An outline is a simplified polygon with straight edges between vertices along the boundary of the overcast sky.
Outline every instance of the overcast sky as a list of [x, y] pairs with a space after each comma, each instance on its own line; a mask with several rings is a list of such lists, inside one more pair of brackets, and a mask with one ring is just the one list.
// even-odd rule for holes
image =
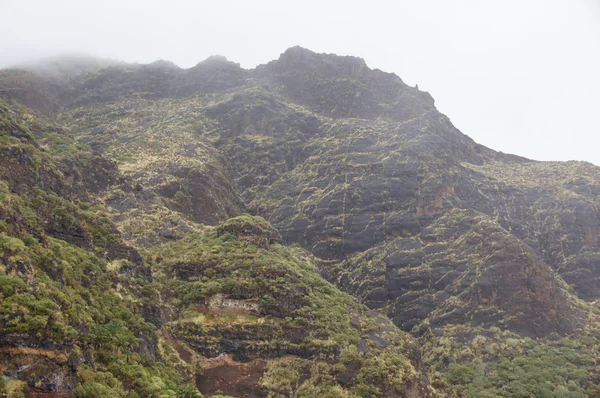
[[64, 53], [81, 52], [133, 62], [147, 63], [160, 59], [170, 60], [183, 67], [190, 67], [213, 54], [222, 54], [248, 68], [276, 59], [288, 46], [300, 45], [314, 51], [359, 56], [371, 67], [398, 74], [405, 82], [431, 93], [439, 109], [448, 116], [459, 129], [481, 143], [494, 149], [542, 160], [585, 160], [600, 164], [600, 0], [399, 0], [395, 1], [309, 0], [291, 2], [283, 0], [101, 0], [0, 0], [0, 67], [27, 59]]

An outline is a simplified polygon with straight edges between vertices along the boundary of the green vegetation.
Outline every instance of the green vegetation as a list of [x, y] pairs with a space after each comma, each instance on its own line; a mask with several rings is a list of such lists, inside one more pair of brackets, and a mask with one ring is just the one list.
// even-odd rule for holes
[[[161, 362], [150, 347], [157, 343], [156, 327], [142, 317], [154, 305], [151, 279], [142, 277], [147, 266], [137, 259], [135, 264], [124, 258], [116, 260], [121, 267], [110, 267], [104, 258], [107, 254], [116, 255], [121, 249], [127, 256], [131, 251], [126, 250], [114, 225], [101, 210], [95, 212], [89, 203], [69, 200], [69, 190], [53, 192], [48, 188], [67, 187], [53, 156], [42, 150], [28, 128], [16, 124], [13, 117], [24, 117], [22, 113], [8, 111], [5, 103], [0, 103], [0, 132], [23, 136], [10, 144], [23, 153], [29, 153], [44, 159], [44, 169], [51, 170], [56, 183], [49, 187], [33, 184], [27, 187], [28, 195], [20, 195], [10, 189], [22, 175], [10, 175], [18, 170], [4, 169], [6, 180], [0, 182], [0, 326], [4, 350], [13, 350], [0, 355], [0, 369], [13, 377], [0, 379], [0, 393], [13, 397], [23, 396], [31, 387], [44, 388], [45, 379], [51, 380], [53, 373], [61, 374], [78, 385], [75, 391], [79, 397], [176, 397], [184, 384], [180, 374], [169, 365]], [[29, 385], [13, 378], [16, 373], [13, 367], [29, 368], [28, 380], [37, 380]], [[27, 170], [33, 173], [33, 181], [42, 181], [42, 167]]]
[[[181, 240], [152, 249], [148, 253], [155, 269], [158, 282], [163, 285], [162, 297], [170, 297], [169, 307], [177, 309], [179, 316], [165, 327], [169, 332], [203, 356], [214, 357], [225, 351], [235, 359], [247, 361], [259, 358], [279, 358], [286, 355], [296, 356], [294, 360], [281, 359], [272, 363], [260, 382], [275, 396], [284, 396], [293, 390], [300, 396], [320, 391], [327, 396], [383, 396], [391, 391], [400, 391], [415, 380], [417, 373], [406, 353], [410, 350], [411, 340], [383, 318], [376, 318], [350, 296], [341, 292], [318, 275], [313, 258], [302, 249], [286, 247], [276, 243], [268, 247], [255, 245], [257, 236], [274, 234], [272, 227], [262, 218], [243, 216], [229, 220], [217, 228], [208, 228], [202, 233], [192, 234]], [[355, 370], [342, 385], [335, 376], [346, 373], [346, 364]], [[226, 297], [230, 306], [213, 301], [215, 297]], [[239, 310], [241, 303], [257, 303], [248, 310]], [[376, 344], [372, 338], [382, 339]]]
[[[80, 373], [83, 384], [77, 391], [80, 396], [125, 396], [126, 391], [134, 391], [142, 396], [149, 396], [162, 391], [174, 391], [180, 382], [177, 374], [158, 362], [146, 359], [138, 353], [140, 344], [147, 344], [155, 338], [155, 328], [140, 316], [141, 309], [139, 300], [131, 301], [115, 291], [114, 286], [119, 276], [106, 271], [107, 263], [92, 254], [63, 241], [46, 237], [44, 245], [31, 242], [28, 246], [21, 239], [0, 233], [0, 257], [4, 265], [0, 265], [0, 330], [11, 335], [18, 335], [22, 341], [38, 340], [49, 346], [60, 344], [72, 358], [75, 364], [79, 364], [82, 358], [93, 359], [94, 366], [86, 374]], [[98, 370], [105, 376], [88, 376]]]
[[[413, 340], [319, 277], [313, 257], [298, 247], [290, 248], [280, 245], [280, 235], [263, 218], [246, 215], [228, 220], [216, 228], [191, 225], [186, 229], [195, 231], [180, 240], [147, 251], [154, 268], [153, 278], [148, 278], [145, 264], [120, 257], [109, 262], [103, 257], [127, 252], [107, 210], [91, 195], [74, 201], [72, 193], [80, 189], [81, 173], [93, 160], [88, 149], [23, 111], [8, 113], [24, 120], [36, 133], [22, 126], [24, 140], [7, 138], [8, 146], [26, 148], [44, 160], [31, 170], [34, 177], [48, 169], [56, 180], [51, 191], [41, 184], [28, 186], [28, 195], [20, 195], [11, 190], [12, 180], [0, 181], [0, 258], [0, 329], [24, 346], [40, 341], [42, 349], [15, 353], [24, 364], [32, 354], [49, 358], [49, 364], [33, 369], [28, 377], [39, 377], [59, 371], [64, 363], [77, 372], [72, 376], [78, 397], [200, 397], [196, 389], [184, 382], [209, 369], [207, 359], [225, 352], [241, 362], [264, 358], [269, 360], [269, 371], [254, 381], [257, 388], [267, 389], [274, 397], [294, 382], [301, 394], [329, 396], [382, 396], [405, 389], [409, 385], [419, 385], [418, 372], [407, 355], [412, 349]], [[158, 330], [143, 317], [157, 306], [177, 316]], [[17, 396], [29, 387], [12, 379], [3, 379], [0, 391]], [[115, 187], [108, 192], [110, 201], [137, 199], [130, 193]], [[172, 200], [187, 207], [192, 202], [188, 192], [176, 191]], [[146, 232], [149, 213], [140, 213], [135, 221]], [[70, 183], [58, 169], [68, 167], [76, 178]], [[191, 352], [193, 360], [181, 358], [175, 344]], [[291, 357], [295, 373], [278, 369]], [[169, 213], [155, 203], [151, 211], [159, 217]], [[229, 311], [238, 302], [248, 306], [249, 310]], [[15, 121], [7, 117], [7, 125]]]
[[[600, 337], [598, 324], [589, 326], [582, 335], [563, 338], [540, 339], [524, 338], [517, 334], [494, 327], [488, 329], [449, 325], [444, 328], [444, 334], [442, 338], [429, 335], [424, 337], [425, 361], [430, 367], [434, 385], [439, 388], [457, 391], [467, 397], [479, 398], [496, 397], [522, 398], [531, 397], [547, 397], [551, 398], [564, 397], [573, 398], [596, 397], [600, 392], [596, 369], [600, 360], [597, 349], [600, 345]], [[462, 336], [469, 335], [475, 337], [465, 340]]]
[[[51, 391], [61, 379], [59, 390], [73, 390], [78, 397], [163, 397], [238, 396], [248, 391], [271, 397], [333, 397], [446, 396], [454, 398], [600, 397], [598, 317], [600, 168], [581, 162], [535, 162], [495, 152], [474, 143], [434, 109], [431, 97], [403, 84], [396, 76], [368, 69], [362, 60], [291, 49], [278, 61], [249, 72], [215, 59], [186, 71], [163, 64], [118, 66], [100, 71], [103, 62], [72, 68], [52, 67], [53, 77], [17, 70], [0, 71], [0, 90], [34, 107], [36, 112], [0, 98], [0, 340], [0, 395], [24, 397], [32, 390]], [[374, 313], [321, 277], [320, 272], [337, 285], [382, 313]], [[389, 320], [421, 340], [421, 349]], [[235, 217], [247, 209], [272, 221], [246, 214]]]

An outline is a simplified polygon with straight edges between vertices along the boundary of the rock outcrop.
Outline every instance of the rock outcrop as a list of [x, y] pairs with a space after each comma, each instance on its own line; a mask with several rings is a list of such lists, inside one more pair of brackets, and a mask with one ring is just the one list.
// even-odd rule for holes
[[354, 395], [363, 396], [432, 397], [434, 393], [422, 369], [420, 354], [415, 342], [384, 317], [370, 311], [347, 294], [342, 293], [319, 276], [312, 256], [300, 248], [288, 248], [268, 238], [274, 233], [271, 226], [260, 217], [243, 216], [229, 220], [220, 226], [153, 249], [150, 257], [154, 264], [157, 277], [164, 289], [160, 296], [173, 298], [162, 303], [171, 310], [170, 320], [164, 327], [172, 338], [169, 342], [174, 357], [187, 364], [201, 363], [194, 369], [196, 384], [202, 393], [211, 394], [219, 390], [227, 395], [250, 396], [321, 394], [336, 396]]
[[[600, 286], [600, 216], [597, 199], [600, 193], [600, 168], [586, 162], [539, 162], [494, 151], [476, 143], [453, 126], [449, 118], [437, 111], [431, 95], [406, 85], [398, 76], [369, 68], [361, 58], [319, 54], [295, 46], [273, 61], [249, 71], [217, 55], [187, 70], [164, 61], [146, 65], [86, 61], [67, 68], [68, 61], [0, 72], [0, 91], [31, 110], [1, 103], [0, 177], [10, 195], [36, 197], [31, 203], [41, 221], [32, 224], [19, 207], [2, 212], [8, 237], [28, 231], [36, 240], [46, 236], [66, 242], [118, 266], [125, 260], [144, 269], [144, 262], [133, 247], [151, 249], [167, 242], [190, 254], [199, 250], [189, 238], [232, 241], [241, 253], [250, 248], [263, 255], [283, 255], [282, 243], [302, 246], [326, 279], [390, 318], [395, 325], [416, 335], [432, 352], [426, 353], [427, 367], [449, 375], [434, 378], [440, 392], [455, 388], [463, 394], [504, 394], [512, 388], [530, 395], [591, 392], [592, 378], [556, 377], [556, 391], [541, 385], [520, 391], [511, 375], [503, 386], [495, 377], [558, 362], [545, 359], [557, 344], [594, 348]], [[237, 396], [235, 385], [209, 382], [191, 370], [189, 358], [213, 357], [206, 374], [234, 376], [256, 397], [269, 391], [287, 395], [289, 387], [276, 386], [268, 374], [283, 372], [314, 382], [306, 367], [321, 353], [336, 355], [327, 344], [319, 349], [305, 344], [306, 331], [287, 327], [286, 318], [300, 319], [312, 290], [294, 278], [290, 283], [286, 268], [274, 270], [247, 255], [221, 269], [223, 259], [207, 248], [172, 265], [165, 257], [154, 262], [173, 267], [159, 271], [181, 282], [178, 288], [165, 284], [163, 301], [174, 303], [159, 313], [152, 305], [140, 311], [154, 324], [169, 323], [171, 329], [161, 339], [162, 347], [171, 349], [189, 379], [210, 395], [222, 388]], [[259, 318], [277, 319], [274, 323], [244, 322], [228, 324], [221, 318], [204, 323], [211, 313], [210, 294], [222, 294], [224, 299], [259, 305]], [[517, 371], [485, 367], [500, 356], [498, 347], [515, 355], [534, 355], [536, 364]], [[263, 271], [265, 266], [270, 275], [252, 274], [249, 284], [234, 277], [226, 287], [210, 283], [231, 272]], [[332, 385], [349, 391], [361, 384], [352, 376], [328, 371]], [[266, 290], [270, 299], [262, 302], [266, 282], [283, 277], [281, 291]], [[593, 362], [582, 349], [569, 357], [569, 365]], [[199, 311], [206, 311], [200, 324], [186, 321], [185, 311]], [[463, 362], [475, 360], [475, 352], [487, 361], [468, 369]], [[408, 396], [424, 395], [425, 381], [413, 392], [401, 392]], [[226, 221], [245, 212], [264, 217], [270, 224], [246, 215]], [[197, 307], [176, 307], [193, 296]], [[478, 343], [468, 350], [463, 346], [476, 337]], [[378, 337], [361, 337], [360, 345]]]

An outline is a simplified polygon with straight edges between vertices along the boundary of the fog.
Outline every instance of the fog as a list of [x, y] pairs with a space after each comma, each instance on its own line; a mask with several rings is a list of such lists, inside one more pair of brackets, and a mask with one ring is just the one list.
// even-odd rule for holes
[[198, 0], [113, 0], [93, 1], [71, 0], [0, 0], [0, 67], [36, 58], [65, 53], [82, 53], [134, 62], [147, 63], [160, 59], [170, 60], [183, 67], [189, 67], [213, 54], [222, 54], [248, 68], [276, 59], [288, 46], [300, 45], [315, 51], [363, 57], [370, 67], [396, 73], [406, 82], [432, 94], [439, 109], [450, 117], [457, 127], [477, 141], [494, 149], [542, 160], [586, 160], [600, 165], [600, 99], [600, 0], [536, 0], [518, 1], [448, 0], [370, 1], [306, 0], [302, 2], [259, 0], [202, 1]]

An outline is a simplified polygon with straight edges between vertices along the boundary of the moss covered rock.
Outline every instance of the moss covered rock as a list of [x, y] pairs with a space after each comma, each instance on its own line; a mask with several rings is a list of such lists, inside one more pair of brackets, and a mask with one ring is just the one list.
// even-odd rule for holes
[[[195, 364], [196, 382], [202, 392], [211, 393], [219, 389], [229, 395], [243, 394], [237, 386], [238, 379], [248, 394], [259, 396], [270, 394], [312, 394], [317, 391], [334, 396], [432, 396], [425, 374], [421, 371], [420, 354], [414, 341], [385, 318], [374, 313], [320, 277], [313, 257], [303, 249], [286, 247], [272, 240], [278, 233], [261, 217], [242, 216], [227, 221], [219, 226], [151, 250], [149, 254], [163, 289], [160, 296], [170, 298], [162, 304], [169, 308], [170, 320], [164, 327], [175, 341], [169, 341], [174, 353], [181, 361]], [[221, 385], [211, 378], [231, 377]]]

